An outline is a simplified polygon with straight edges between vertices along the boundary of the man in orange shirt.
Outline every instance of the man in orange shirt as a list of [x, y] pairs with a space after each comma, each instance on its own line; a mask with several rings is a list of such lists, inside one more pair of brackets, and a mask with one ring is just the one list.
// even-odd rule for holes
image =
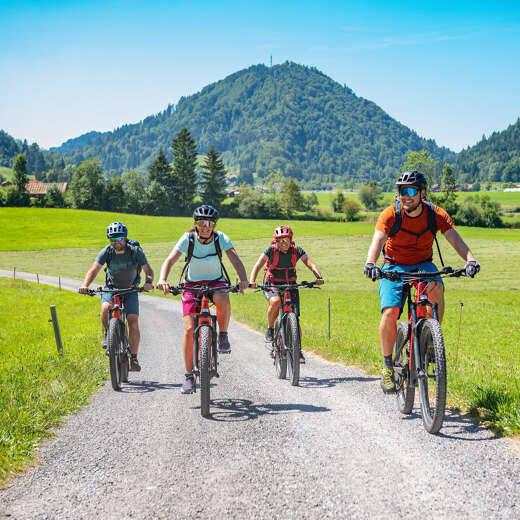
[[[416, 171], [406, 171], [397, 180], [398, 196], [396, 203], [383, 210], [378, 219], [364, 269], [365, 275], [374, 281], [381, 278], [381, 271], [421, 272], [437, 272], [437, 268], [432, 262], [434, 234], [437, 230], [441, 232], [455, 250], [466, 263], [466, 274], [472, 278], [479, 272], [480, 266], [456, 229], [449, 215], [441, 208], [425, 200], [427, 183], [423, 173]], [[392, 354], [397, 335], [397, 321], [403, 309], [403, 281], [396, 282], [383, 278], [380, 282], [379, 292], [382, 315], [379, 330], [381, 346], [384, 359], [381, 386], [385, 393], [391, 393], [395, 391], [393, 376]], [[444, 309], [444, 287], [440, 276], [433, 276], [426, 289], [429, 299], [438, 304], [439, 321], [442, 320]], [[384, 262], [381, 269], [375, 264], [383, 250]], [[395, 214], [398, 207], [400, 211], [400, 216]]]

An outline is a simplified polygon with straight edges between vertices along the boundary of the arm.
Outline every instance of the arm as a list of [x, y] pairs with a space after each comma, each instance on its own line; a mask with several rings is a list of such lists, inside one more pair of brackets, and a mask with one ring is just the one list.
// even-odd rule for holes
[[315, 276], [317, 279], [317, 285], [320, 285], [324, 283], [324, 281], [315, 263], [309, 258], [307, 254], [306, 254], [301, 257], [301, 261], [308, 267]]
[[472, 261], [476, 261], [471, 251], [462, 238], [456, 229], [452, 228], [445, 232], [444, 236], [461, 258], [467, 262]]
[[102, 265], [95, 261], [94, 262], [89, 270], [86, 275], [82, 285], [79, 289], [78, 292], [86, 294], [89, 286], [96, 277], [102, 267]]
[[387, 234], [379, 230], [375, 230], [369, 250], [367, 256], [366, 263], [376, 263], [382, 250], [382, 249], [387, 238]]
[[143, 265], [142, 264], [142, 268], [145, 273], [146, 277], [144, 286], [143, 287], [145, 291], [149, 291], [153, 289], [153, 281], [154, 275], [153, 271], [148, 263]]
[[183, 254], [174, 248], [170, 254], [165, 260], [162, 265], [159, 280], [157, 287], [158, 289], [163, 290], [164, 294], [168, 294], [169, 290], [167, 278], [171, 269], [180, 257]]
[[252, 270], [250, 276], [249, 280], [251, 287], [256, 288], [256, 280], [258, 273], [267, 261], [268, 259], [267, 255], [264, 254], [266, 253], [262, 253], [259, 257]]
[[225, 251], [230, 261], [238, 275], [240, 280], [240, 293], [243, 294], [244, 290], [248, 287], [248, 283], [246, 271], [244, 266], [234, 248], [232, 248]]

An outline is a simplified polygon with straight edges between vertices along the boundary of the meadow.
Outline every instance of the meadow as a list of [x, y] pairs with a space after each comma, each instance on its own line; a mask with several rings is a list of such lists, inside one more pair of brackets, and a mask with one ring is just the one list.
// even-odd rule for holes
[[[73, 412], [88, 401], [89, 397], [108, 375], [106, 359], [99, 345], [99, 323], [97, 317], [99, 301], [48, 286], [4, 278], [0, 278], [0, 301], [3, 310], [0, 317], [0, 487], [10, 475], [15, 474], [27, 464], [41, 440], [49, 436], [53, 428], [60, 424], [63, 416]], [[63, 357], [58, 355], [52, 326], [49, 322], [49, 305], [56, 305], [59, 319], [64, 351]]]
[[[476, 279], [446, 279], [446, 312], [443, 327], [447, 349], [450, 406], [478, 414], [498, 431], [508, 435], [520, 433], [520, 351], [516, 346], [520, 331], [516, 310], [520, 302], [520, 287], [516, 260], [520, 253], [520, 229], [462, 228], [460, 232], [482, 264], [482, 270]], [[290, 222], [295, 231], [296, 240], [319, 266], [326, 281], [322, 290], [301, 290], [303, 349], [316, 352], [328, 359], [359, 366], [371, 373], [378, 373], [381, 365], [378, 335], [379, 309], [377, 286], [361, 274], [374, 225], [369, 223], [311, 222]], [[57, 275], [82, 279], [105, 241], [105, 226], [112, 220], [122, 219], [129, 227], [131, 237], [140, 241], [157, 278], [163, 260], [171, 250], [177, 239], [189, 227], [190, 219], [150, 217], [81, 211], [16, 208], [0, 208], [0, 221], [5, 237], [1, 247], [0, 268]], [[275, 222], [240, 219], [221, 219], [218, 227], [230, 236], [248, 271], [268, 244]], [[233, 296], [233, 318], [264, 332], [266, 304], [262, 294], [251, 291], [244, 295]], [[439, 238], [446, 264], [459, 268], [463, 264], [444, 239]], [[327, 330], [327, 306], [329, 297], [331, 302], [331, 338]], [[298, 269], [299, 280], [313, 278], [302, 264]], [[177, 265], [170, 276], [170, 283], [176, 283], [182, 266]], [[103, 283], [101, 273], [96, 282]]]

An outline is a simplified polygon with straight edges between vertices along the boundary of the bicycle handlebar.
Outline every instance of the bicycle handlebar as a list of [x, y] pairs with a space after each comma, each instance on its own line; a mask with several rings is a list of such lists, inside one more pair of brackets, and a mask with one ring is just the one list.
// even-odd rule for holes
[[230, 292], [235, 293], [239, 292], [239, 284], [234, 285], [226, 284], [225, 286], [217, 287], [210, 287], [207, 285], [190, 286], [186, 287], [184, 283], [174, 286], [169, 285], [169, 292], [174, 295], [178, 295], [182, 293], [182, 291], [188, 291], [194, 293], [213, 293], [219, 291], [226, 290]]
[[320, 287], [316, 287], [317, 281], [309, 282], [304, 281], [294, 284], [285, 284], [275, 285], [269, 284], [267, 285], [257, 284], [258, 290], [267, 290], [269, 291], [275, 289], [282, 291], [283, 290], [287, 290], [294, 289], [300, 287], [312, 288], [317, 289], [321, 289]]
[[133, 292], [143, 292], [145, 288], [141, 287], [134, 287], [119, 289], [105, 289], [100, 286], [95, 289], [88, 289], [87, 295], [93, 296], [99, 293], [107, 293], [111, 294], [120, 295], [129, 294]]
[[461, 268], [455, 270], [451, 267], [447, 266], [440, 271], [430, 272], [412, 272], [390, 271], [381, 271], [381, 277], [394, 281], [403, 281], [407, 282], [412, 281], [417, 281], [429, 279], [436, 276], [447, 277], [454, 277], [467, 276], [465, 268]]

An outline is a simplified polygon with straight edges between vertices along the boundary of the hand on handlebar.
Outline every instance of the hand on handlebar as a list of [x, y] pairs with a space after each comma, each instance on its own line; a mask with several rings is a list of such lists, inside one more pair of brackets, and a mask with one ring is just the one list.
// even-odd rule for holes
[[247, 280], [243, 280], [238, 284], [239, 286], [239, 290], [240, 294], [244, 294], [245, 289], [249, 288], [249, 283]]
[[78, 290], [79, 293], [84, 294], [89, 294], [89, 288], [85, 286], [81, 286]]
[[466, 276], [468, 276], [472, 278], [480, 271], [480, 265], [477, 261], [473, 260], [467, 262], [465, 268]]
[[143, 286], [143, 290], [147, 292], [150, 291], [152, 291], [154, 288], [153, 283], [149, 282], [151, 283], [145, 283]]
[[168, 295], [170, 292], [170, 288], [169, 284], [165, 281], [160, 279], [156, 286], [157, 289], [162, 290], [165, 295]]
[[316, 285], [320, 285], [324, 284], [324, 279], [322, 278], [317, 278], [315, 282]]
[[249, 288], [256, 289], [258, 288], [258, 284], [256, 282], [252, 281], [253, 282], [249, 282]]
[[364, 273], [367, 277], [373, 281], [373, 282], [382, 277], [382, 273], [380, 268], [374, 263], [368, 261], [365, 265], [364, 269]]

